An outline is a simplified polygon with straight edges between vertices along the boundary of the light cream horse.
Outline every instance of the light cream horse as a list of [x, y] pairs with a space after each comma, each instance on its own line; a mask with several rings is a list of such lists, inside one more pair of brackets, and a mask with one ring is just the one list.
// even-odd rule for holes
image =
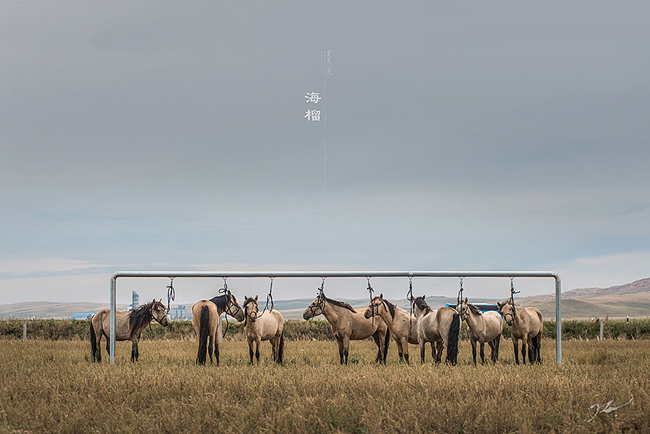
[[369, 319], [364, 316], [368, 308], [358, 311], [347, 303], [327, 298], [322, 291], [311, 304], [304, 310], [303, 317], [305, 321], [322, 314], [330, 324], [339, 348], [340, 364], [348, 364], [349, 346], [349, 340], [361, 340], [372, 337], [378, 348], [376, 361], [385, 364], [387, 352], [390, 340], [390, 332], [385, 322], [380, 318]]
[[497, 363], [500, 342], [503, 326], [503, 320], [501, 316], [498, 312], [494, 311], [481, 312], [477, 307], [469, 303], [467, 297], [463, 301], [459, 301], [456, 307], [461, 316], [461, 320], [465, 320], [468, 326], [468, 332], [472, 348], [472, 352], [474, 365], [476, 365], [476, 346], [478, 341], [480, 348], [480, 356], [483, 364], [485, 364], [484, 349], [484, 344], [487, 342], [491, 349], [491, 361]]
[[205, 365], [206, 361], [206, 351], [210, 358], [210, 362], [213, 363], [213, 351], [215, 356], [217, 365], [219, 365], [219, 340], [217, 335], [219, 330], [220, 314], [225, 313], [235, 318], [240, 322], [244, 320], [244, 312], [239, 305], [235, 296], [227, 290], [225, 295], [216, 296], [209, 300], [201, 300], [195, 303], [192, 308], [192, 320], [199, 344], [196, 361], [196, 365]]
[[[116, 341], [132, 340], [131, 362], [137, 362], [139, 357], [138, 344], [143, 331], [150, 323], [152, 319], [164, 326], [168, 326], [168, 319], [166, 316], [166, 309], [163, 303], [154, 299], [153, 301], [127, 312], [116, 312]], [[93, 316], [91, 320], [91, 348], [93, 361], [101, 362], [101, 340], [104, 335], [106, 338], [106, 350], [110, 353], [110, 309], [102, 309]]]
[[250, 363], [253, 364], [253, 343], [256, 343], [255, 354], [258, 365], [260, 360], [260, 352], [259, 350], [261, 341], [269, 340], [272, 346], [273, 358], [276, 363], [281, 364], [283, 360], [284, 342], [283, 330], [284, 326], [284, 320], [280, 312], [276, 310], [270, 310], [259, 315], [258, 296], [254, 298], [249, 298], [245, 296], [245, 300], [243, 304], [245, 315], [244, 333], [248, 342], [249, 348]]
[[437, 363], [441, 362], [441, 355], [443, 346], [447, 346], [447, 356], [446, 360], [453, 365], [457, 364], [458, 346], [461, 320], [459, 314], [454, 308], [448, 307], [441, 307], [436, 310], [432, 310], [425, 301], [425, 296], [414, 298], [414, 309], [417, 320], [417, 331], [422, 363], [425, 361], [425, 343], [432, 342], [442, 343], [442, 345], [438, 345], [438, 350], [435, 357]]
[[[408, 344], [418, 344], [417, 333], [417, 319], [408, 312], [396, 306], [383, 298], [383, 294], [372, 299], [364, 315], [368, 319], [374, 316], [379, 317], [386, 323], [397, 345], [400, 360], [405, 359], [409, 364], [409, 351]], [[432, 351], [436, 351], [433, 348], [434, 343], [432, 343]]]
[[512, 298], [507, 301], [497, 303], [500, 312], [510, 328], [513, 344], [516, 364], [519, 364], [518, 349], [518, 341], [522, 340], [522, 360], [525, 365], [526, 361], [526, 345], [528, 345], [529, 362], [532, 364], [536, 362], [541, 363], [541, 341], [543, 329], [543, 317], [539, 309], [532, 307], [525, 307], [513, 303]]

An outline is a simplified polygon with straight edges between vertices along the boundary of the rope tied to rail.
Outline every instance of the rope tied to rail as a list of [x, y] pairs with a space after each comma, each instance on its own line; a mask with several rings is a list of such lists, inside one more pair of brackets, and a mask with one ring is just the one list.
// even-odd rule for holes
[[514, 277], [510, 277], [511, 282], [511, 286], [510, 293], [511, 291], [510, 300], [512, 308], [513, 318], [513, 322], [516, 315], [515, 304], [514, 299], [514, 295], [520, 293], [520, 291], [515, 291], [514, 284]]
[[413, 302], [412, 281], [413, 277], [409, 275], [409, 289], [406, 297], [409, 302], [410, 306], [409, 325], [409, 332], [408, 337], [410, 340], [411, 332], [411, 318], [413, 315]]
[[457, 297], [457, 304], [456, 308], [458, 308], [458, 305], [462, 302], [463, 298], [463, 281], [464, 277], [462, 275], [459, 279], [460, 283], [460, 288]]
[[271, 304], [271, 308], [268, 311], [272, 311], [274, 307], [274, 303], [272, 293], [272, 289], [273, 285], [274, 277], [270, 277], [270, 287], [268, 295], [267, 294], [266, 304], [261, 315], [260, 316], [264, 314], [264, 313], [267, 309], [269, 305], [269, 300]]
[[[223, 277], [224, 284], [223, 287], [218, 290], [218, 294], [223, 294], [227, 296], [227, 301], [226, 301], [228, 304], [230, 297], [231, 293], [229, 289], [228, 288], [227, 281], [227, 277]], [[222, 339], [226, 334], [229, 328], [228, 314], [224, 315], [226, 322], [226, 327], [224, 331], [223, 330]], [[221, 319], [218, 320], [221, 321]]]
[[173, 286], [173, 283], [174, 277], [170, 277], [170, 284], [166, 287], [167, 291], [168, 304], [167, 307], [167, 313], [171, 312], [170, 311], [170, 303], [171, 301], [175, 301], [175, 290]]
[[[367, 289], [369, 293], [369, 298], [371, 304], [373, 299], [373, 294], [374, 290], [371, 285], [370, 282], [371, 277], [367, 277], [368, 286]], [[374, 328], [374, 319], [375, 315], [373, 313], [372, 318], [372, 324]]]

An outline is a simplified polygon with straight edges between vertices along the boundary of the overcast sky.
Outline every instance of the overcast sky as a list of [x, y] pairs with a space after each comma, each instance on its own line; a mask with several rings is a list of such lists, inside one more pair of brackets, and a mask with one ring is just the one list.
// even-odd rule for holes
[[[3, 1], [0, 10], [0, 304], [28, 301], [108, 301], [110, 275], [119, 270], [548, 270], [560, 273], [564, 289], [622, 284], [650, 276], [650, 30], [648, 1], [444, 2], [144, 2], [78, 1]], [[221, 280], [177, 280], [177, 301], [189, 303], [216, 295]], [[166, 280], [132, 280], [118, 286], [118, 302], [129, 302], [132, 288], [144, 298], [165, 297]], [[508, 297], [509, 279], [467, 279], [464, 284], [468, 297]], [[275, 299], [312, 298], [320, 280], [274, 282]], [[330, 298], [364, 298], [366, 279], [347, 282], [330, 279], [325, 286]], [[419, 279], [413, 289], [417, 294], [456, 295], [458, 281]], [[251, 279], [228, 285], [238, 297], [268, 292], [268, 281]], [[372, 284], [390, 298], [403, 298], [409, 283], [396, 279], [376, 279]], [[523, 295], [553, 292], [553, 281], [515, 280]], [[320, 111], [319, 121], [306, 116], [308, 110]], [[310, 93], [318, 93], [318, 102], [307, 102]]]

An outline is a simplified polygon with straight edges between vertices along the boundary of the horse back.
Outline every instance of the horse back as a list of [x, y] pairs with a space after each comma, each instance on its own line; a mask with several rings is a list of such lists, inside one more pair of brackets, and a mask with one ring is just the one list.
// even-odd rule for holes
[[360, 340], [368, 338], [374, 335], [379, 330], [385, 332], [387, 325], [381, 317], [377, 316], [369, 318], [365, 318], [365, 312], [370, 308], [364, 308], [363, 310], [354, 312], [346, 311], [341, 316], [341, 323], [343, 329], [348, 329], [349, 336], [350, 340]]

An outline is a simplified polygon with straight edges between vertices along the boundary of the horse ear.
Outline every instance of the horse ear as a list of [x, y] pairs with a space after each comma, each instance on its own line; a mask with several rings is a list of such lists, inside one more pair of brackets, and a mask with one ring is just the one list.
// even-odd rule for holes
[[258, 300], [258, 295], [256, 295], [255, 300], [256, 303]]
[[468, 303], [468, 299], [469, 298], [465, 297], [465, 303]]
[[244, 299], [245, 301], [249, 299], [245, 294]]
[[425, 299], [425, 295], [423, 295], [422, 297], [423, 301]]
[[383, 293], [381, 293], [379, 297], [380, 300], [383, 300]]

